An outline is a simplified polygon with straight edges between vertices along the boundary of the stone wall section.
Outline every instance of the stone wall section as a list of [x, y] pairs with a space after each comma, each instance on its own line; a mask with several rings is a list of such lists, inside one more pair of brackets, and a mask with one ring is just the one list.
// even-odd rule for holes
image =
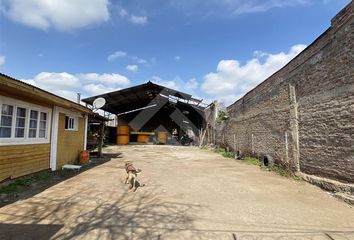
[[294, 171], [298, 171], [344, 182], [354, 183], [354, 41], [354, 3], [352, 2], [332, 19], [331, 27], [326, 31], [301, 53], [284, 67], [226, 109], [230, 118], [223, 123], [222, 129], [217, 135], [217, 144], [229, 147], [235, 151], [239, 151], [244, 155], [254, 155], [260, 158], [267, 154], [273, 157], [277, 164], [290, 168]]

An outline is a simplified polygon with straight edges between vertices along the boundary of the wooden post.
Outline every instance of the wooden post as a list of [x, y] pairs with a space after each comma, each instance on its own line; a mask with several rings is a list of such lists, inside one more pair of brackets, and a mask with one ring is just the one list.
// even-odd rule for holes
[[199, 144], [199, 146], [200, 148], [203, 144], [204, 139], [206, 132], [206, 131], [205, 129], [203, 133], [203, 128], [202, 130], [202, 135], [201, 140]]

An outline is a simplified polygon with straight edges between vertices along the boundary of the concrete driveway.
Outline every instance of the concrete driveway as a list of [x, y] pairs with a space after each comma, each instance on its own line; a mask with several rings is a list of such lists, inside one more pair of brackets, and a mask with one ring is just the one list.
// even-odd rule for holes
[[[149, 146], [112, 146], [105, 149], [108, 153], [123, 152], [122, 157], [114, 159], [54, 186], [31, 198], [16, 202], [0, 209], [0, 238], [27, 239], [206, 239], [317, 239], [354, 239], [354, 208], [334, 198], [325, 192], [307, 183], [281, 177], [269, 172], [262, 171], [258, 167], [225, 158], [209, 151], [191, 147]], [[141, 168], [142, 172], [139, 176], [141, 184], [147, 184], [133, 193], [124, 182], [125, 174], [124, 161], [132, 161], [137, 168]]]

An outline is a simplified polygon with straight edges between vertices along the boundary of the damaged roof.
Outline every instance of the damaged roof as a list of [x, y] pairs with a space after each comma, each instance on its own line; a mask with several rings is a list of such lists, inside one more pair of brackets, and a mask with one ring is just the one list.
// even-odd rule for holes
[[162, 102], [166, 101], [166, 97], [170, 98], [172, 97], [177, 102], [182, 101], [185, 103], [193, 103], [193, 106], [203, 110], [205, 108], [200, 105], [202, 100], [195, 99], [189, 94], [185, 93], [169, 88], [153, 83], [149, 81], [149, 82], [143, 84], [120, 90], [99, 95], [83, 99], [81, 100], [88, 104], [93, 105], [94, 100], [101, 97], [105, 99], [107, 103], [100, 109], [114, 114], [118, 114], [141, 108]]

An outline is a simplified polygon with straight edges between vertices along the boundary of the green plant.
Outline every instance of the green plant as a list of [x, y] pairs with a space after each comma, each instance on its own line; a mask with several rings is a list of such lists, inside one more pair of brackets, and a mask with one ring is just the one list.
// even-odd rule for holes
[[223, 157], [230, 158], [234, 158], [235, 154], [234, 152], [228, 152], [224, 151], [222, 154]]
[[25, 178], [23, 179], [19, 179], [15, 180], [14, 184], [18, 186], [27, 187], [31, 185], [33, 181], [31, 178]]
[[227, 151], [223, 148], [218, 147], [216, 148], [215, 148], [214, 152], [215, 152], [222, 155], [224, 157], [229, 158], [233, 158], [235, 157], [235, 153], [231, 151]]
[[13, 182], [6, 186], [0, 187], [0, 193], [10, 194], [11, 193], [17, 192], [19, 189], [20, 188], [24, 188], [29, 187], [33, 184], [37, 182], [42, 182], [46, 181], [50, 179], [51, 175], [49, 172], [38, 172], [40, 173], [36, 173], [31, 176], [26, 177], [17, 179]]
[[225, 149], [218, 147], [216, 148], [215, 148], [214, 152], [221, 154], [225, 152]]
[[221, 123], [224, 119], [225, 121], [227, 114], [226, 116], [226, 112], [221, 110], [222, 111], [219, 111], [218, 115], [215, 121], [218, 123]]
[[50, 177], [50, 173], [48, 172], [39, 172], [41, 173], [37, 173], [33, 175], [33, 179], [36, 181], [45, 181], [49, 179]]
[[3, 193], [8, 194], [18, 191], [17, 190], [18, 185], [17, 185], [13, 183], [12, 183], [8, 185], [0, 188], [0, 193], [3, 194]]
[[242, 159], [241, 160], [241, 161], [251, 165], [254, 165], [261, 166], [261, 162], [256, 158], [250, 157], [246, 157]]

